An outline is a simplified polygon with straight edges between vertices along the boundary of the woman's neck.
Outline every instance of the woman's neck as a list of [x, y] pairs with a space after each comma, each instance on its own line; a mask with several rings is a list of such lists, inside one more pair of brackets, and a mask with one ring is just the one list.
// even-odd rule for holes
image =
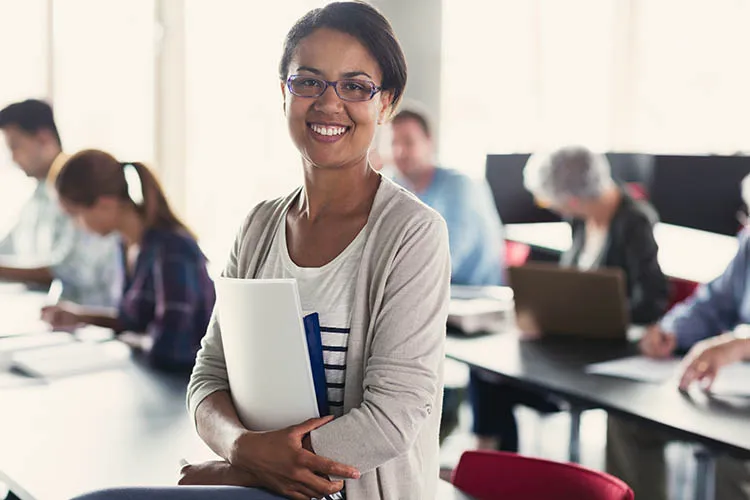
[[141, 243], [146, 227], [140, 215], [131, 207], [125, 207], [120, 219], [118, 230], [122, 237], [126, 247], [130, 248]]
[[364, 162], [360, 165], [338, 169], [322, 169], [309, 165], [305, 165], [304, 191], [297, 203], [297, 213], [312, 221], [321, 217], [349, 215], [362, 211], [369, 211], [373, 199], [380, 183], [380, 175]]

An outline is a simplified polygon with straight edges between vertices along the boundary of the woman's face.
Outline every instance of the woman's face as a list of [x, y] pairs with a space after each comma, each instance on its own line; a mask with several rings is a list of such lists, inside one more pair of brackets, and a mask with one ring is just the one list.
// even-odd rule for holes
[[[378, 125], [385, 117], [392, 98], [391, 92], [379, 92], [370, 100], [355, 102], [341, 100], [330, 85], [320, 97], [301, 97], [293, 95], [286, 86], [286, 82], [282, 82], [282, 91], [285, 101], [285, 112], [291, 137], [306, 163], [321, 169], [339, 169], [364, 165], [367, 159], [367, 153]], [[378, 64], [367, 49], [355, 38], [347, 34], [329, 29], [318, 29], [299, 43], [289, 66], [289, 75], [304, 75], [330, 81], [352, 79], [364, 82], [372, 82], [377, 86], [382, 85], [382, 74]]]
[[60, 203], [63, 209], [74, 221], [78, 226], [90, 232], [103, 236], [105, 236], [113, 232], [117, 229], [117, 222], [119, 211], [119, 205], [116, 199], [109, 197], [100, 197], [93, 205], [87, 206], [76, 204], [61, 198]]

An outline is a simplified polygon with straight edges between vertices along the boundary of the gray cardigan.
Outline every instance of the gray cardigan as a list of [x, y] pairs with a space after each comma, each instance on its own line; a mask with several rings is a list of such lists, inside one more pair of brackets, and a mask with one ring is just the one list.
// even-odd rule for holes
[[[349, 499], [413, 500], [434, 498], [438, 479], [438, 432], [441, 413], [445, 329], [449, 299], [450, 263], [447, 228], [442, 218], [412, 195], [386, 178], [382, 178], [366, 226], [367, 237], [355, 289], [348, 349], [343, 416], [311, 433], [312, 444], [317, 454], [357, 468], [362, 474], [360, 480], [346, 480], [346, 492]], [[268, 253], [275, 231], [289, 206], [299, 193], [299, 189], [287, 197], [261, 203], [248, 216], [237, 237], [224, 273], [228, 277], [252, 278], [257, 275]], [[214, 315], [202, 343], [188, 389], [187, 400], [193, 418], [200, 402], [214, 391], [229, 390], [219, 322]]]

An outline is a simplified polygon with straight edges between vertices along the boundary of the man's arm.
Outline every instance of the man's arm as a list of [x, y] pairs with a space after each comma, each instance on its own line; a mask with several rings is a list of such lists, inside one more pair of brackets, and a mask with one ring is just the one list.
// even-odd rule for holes
[[750, 262], [748, 261], [750, 240], [746, 232], [740, 236], [739, 248], [737, 253], [721, 276], [709, 283], [699, 287], [692, 297], [672, 309], [660, 323], [663, 330], [676, 336], [678, 348], [686, 349], [702, 340], [734, 329], [739, 321], [739, 307], [747, 292], [746, 285]]
[[54, 278], [51, 269], [45, 266], [41, 266], [37, 263], [30, 263], [26, 265], [18, 258], [11, 256], [0, 257], [0, 280], [23, 282], [44, 285], [49, 285]]

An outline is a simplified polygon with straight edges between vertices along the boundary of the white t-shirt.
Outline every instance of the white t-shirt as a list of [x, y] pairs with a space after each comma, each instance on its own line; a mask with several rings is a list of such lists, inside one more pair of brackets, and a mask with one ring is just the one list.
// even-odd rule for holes
[[286, 238], [286, 217], [283, 217], [270, 248], [268, 257], [260, 272], [259, 278], [264, 279], [295, 278], [297, 282], [304, 315], [318, 312], [319, 318], [329, 404], [331, 414], [339, 418], [343, 413], [343, 401], [346, 366], [346, 356], [355, 288], [360, 263], [366, 238], [364, 228], [355, 238], [338, 256], [324, 266], [316, 268], [305, 268], [297, 266], [290, 258]]
[[578, 257], [577, 267], [582, 270], [589, 270], [596, 264], [604, 248], [608, 235], [608, 230], [604, 229], [595, 229], [591, 230], [587, 229], [585, 233], [585, 239], [583, 247]]

